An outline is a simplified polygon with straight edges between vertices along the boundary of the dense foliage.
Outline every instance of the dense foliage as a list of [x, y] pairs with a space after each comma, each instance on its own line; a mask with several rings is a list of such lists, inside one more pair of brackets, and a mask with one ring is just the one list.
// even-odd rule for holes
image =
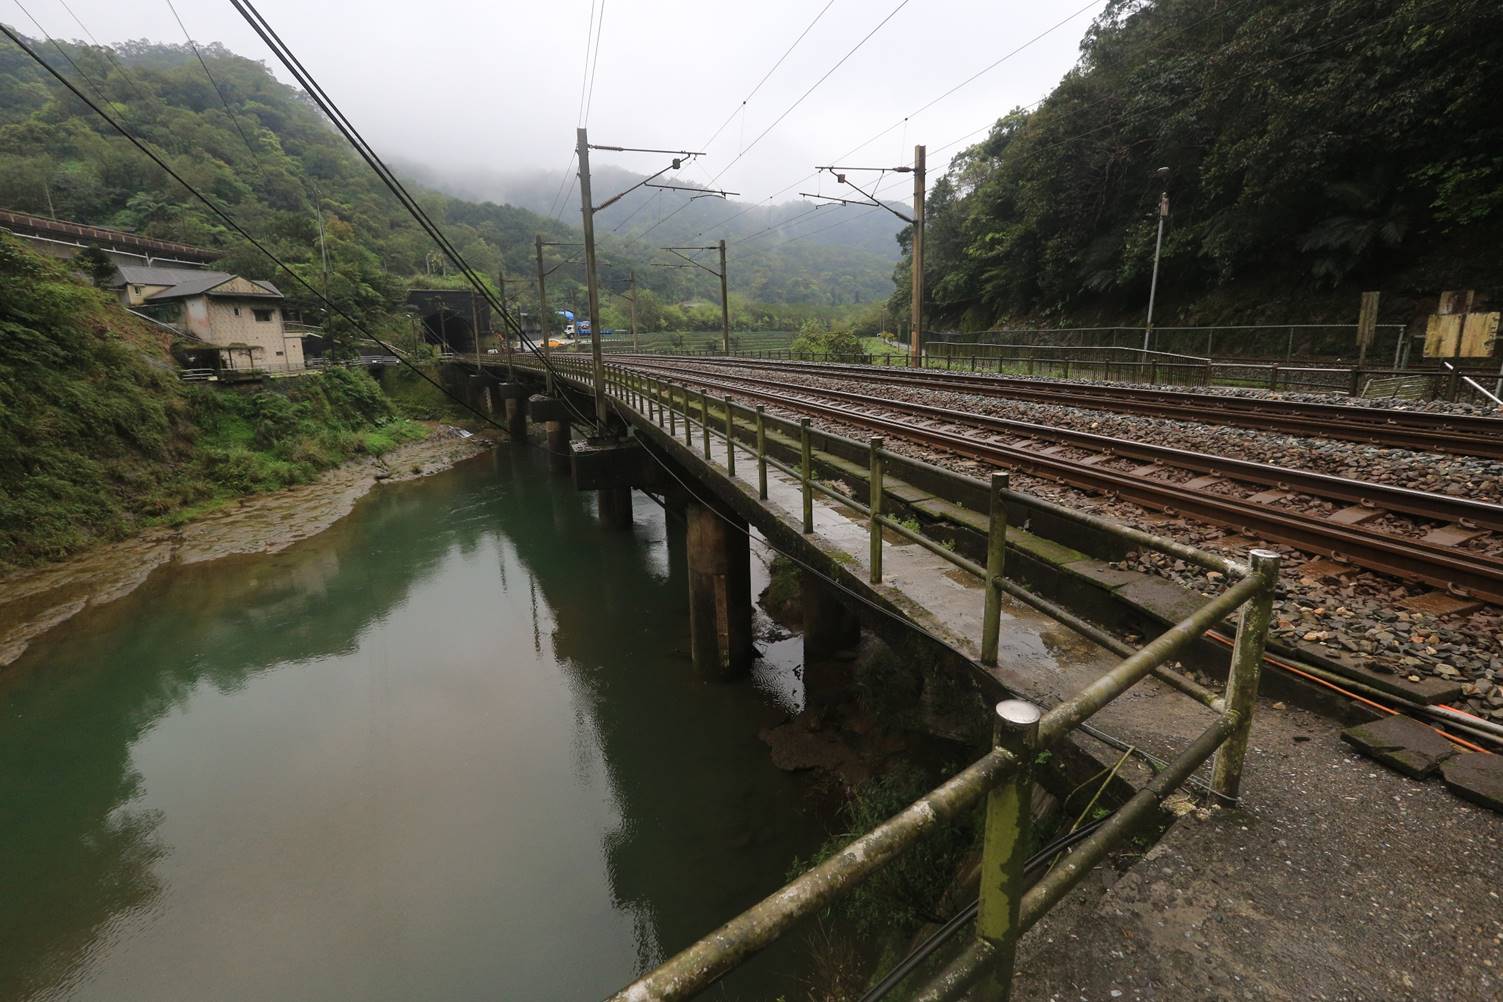
[[[1035, 110], [1017, 110], [998, 121], [986, 139], [959, 156], [928, 199], [925, 272], [934, 322], [979, 327], [1024, 317], [1036, 320], [1141, 317], [1153, 256], [1160, 167], [1167, 167], [1171, 209], [1163, 251], [1160, 318], [1286, 320], [1334, 302], [1349, 321], [1362, 287], [1430, 298], [1436, 289], [1493, 286], [1498, 278], [1496, 247], [1503, 234], [1503, 118], [1496, 105], [1503, 88], [1503, 8], [1492, 0], [1113, 0], [1085, 37], [1080, 63]], [[904, 261], [893, 306], [907, 309], [908, 263]]]
[[340, 370], [304, 377], [260, 393], [181, 385], [161, 337], [52, 259], [38, 257], [8, 236], [0, 234], [0, 571], [63, 556], [98, 541], [120, 538], [152, 522], [171, 521], [228, 498], [303, 482], [353, 454], [377, 454], [423, 433], [422, 427], [398, 418], [374, 381], [362, 373]]
[[[157, 148], [182, 175], [218, 202], [318, 289], [324, 287], [319, 247], [321, 221], [330, 260], [329, 297], [364, 322], [393, 331], [401, 326], [392, 309], [410, 288], [458, 284], [426, 235], [301, 93], [280, 83], [261, 65], [216, 45], [200, 46], [224, 100], [188, 47], [135, 42], [108, 49], [69, 42], [61, 45], [87, 79], [78, 81], [86, 94], [108, 96], [110, 112]], [[276, 282], [302, 306], [315, 302], [14, 46], [0, 46], [0, 206], [230, 250], [224, 268]], [[865, 250], [762, 239], [739, 245], [733, 253], [732, 287], [738, 326], [762, 327], [787, 304], [844, 305], [875, 300], [886, 294], [891, 259]], [[559, 212], [562, 223], [522, 208], [464, 200], [409, 185], [472, 266], [489, 278], [506, 271], [509, 297], [529, 309], [534, 305], [534, 236], [565, 244], [578, 242], [577, 211]], [[718, 280], [700, 270], [650, 267], [661, 233], [630, 241], [606, 227], [601, 230], [600, 271], [609, 326], [624, 325], [628, 271], [634, 267], [647, 310], [659, 309], [664, 327], [718, 328]], [[582, 268], [570, 261], [550, 277], [550, 299], [555, 306], [583, 305]], [[76, 81], [79, 75], [44, 42], [36, 47]], [[713, 311], [681, 305], [697, 300], [713, 301]], [[577, 260], [577, 248], [559, 249]], [[549, 265], [562, 260], [549, 250]]]

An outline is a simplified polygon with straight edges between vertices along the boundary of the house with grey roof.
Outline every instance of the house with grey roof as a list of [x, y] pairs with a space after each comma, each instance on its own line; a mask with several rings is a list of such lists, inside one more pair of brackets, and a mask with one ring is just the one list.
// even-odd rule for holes
[[218, 349], [221, 370], [299, 371], [305, 368], [302, 337], [285, 331], [282, 294], [271, 282], [249, 279], [224, 272], [140, 265], [119, 265], [113, 284], [125, 306], [173, 327], [187, 337]]

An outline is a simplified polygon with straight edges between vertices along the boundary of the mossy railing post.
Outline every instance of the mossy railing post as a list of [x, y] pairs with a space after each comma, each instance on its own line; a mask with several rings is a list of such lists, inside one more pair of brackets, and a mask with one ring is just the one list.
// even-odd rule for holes
[[869, 442], [869, 494], [870, 520], [869, 524], [870, 544], [869, 562], [870, 566], [870, 582], [874, 584], [880, 583], [882, 579], [882, 535], [881, 514], [883, 506], [883, 480], [884, 476], [882, 452], [884, 441], [882, 437], [872, 437]]
[[993, 666], [997, 664], [1000, 633], [1001, 598], [1004, 590], [1004, 582], [1007, 522], [1005, 498], [1010, 482], [1010, 474], [1004, 471], [992, 474], [990, 497], [990, 521], [987, 544], [987, 556], [981, 661], [984, 665]]
[[976, 929], [978, 937], [988, 945], [990, 956], [979, 997], [1005, 1002], [1010, 998], [1014, 961], [1021, 932], [1020, 909], [1025, 890], [1024, 867], [1030, 850], [1032, 819], [1032, 772], [1038, 748], [1041, 710], [1024, 700], [1006, 700], [995, 706], [994, 747], [1010, 753], [1016, 763], [1010, 773], [987, 795], [980, 881], [980, 898]]
[[1225, 694], [1226, 713], [1234, 719], [1234, 729], [1216, 753], [1213, 767], [1212, 784], [1217, 793], [1234, 801], [1238, 797], [1271, 614], [1279, 574], [1280, 558], [1275, 551], [1254, 548], [1249, 554], [1249, 565], [1252, 574], [1259, 578], [1262, 587], [1241, 609]]
[[682, 386], [683, 394], [683, 413], [685, 437], [686, 446], [692, 449], [693, 441], [690, 402], [690, 392], [687, 383]]
[[706, 391], [702, 388], [698, 393], [700, 409], [702, 440], [702, 450], [704, 460], [709, 461], [711, 457], [711, 450], [710, 417]]
[[734, 444], [734, 422], [731, 397], [727, 395], [722, 398], [725, 410], [726, 466], [728, 477], [735, 478], [736, 474]]
[[812, 534], [814, 530], [813, 511], [812, 470], [812, 453], [810, 437], [810, 418], [800, 418], [801, 482], [802, 494], [803, 534]]
[[667, 409], [667, 416], [670, 438], [676, 438], [677, 432], [677, 413], [673, 399], [673, 383], [667, 382], [665, 386]]
[[757, 472], [759, 499], [768, 500], [766, 443], [765, 430], [765, 409], [761, 404], [755, 407], [755, 425]]

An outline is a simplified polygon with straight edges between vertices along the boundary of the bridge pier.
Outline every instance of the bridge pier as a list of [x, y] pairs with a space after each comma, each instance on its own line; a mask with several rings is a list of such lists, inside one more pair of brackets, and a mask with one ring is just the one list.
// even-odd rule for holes
[[535, 423], [543, 423], [545, 428], [550, 470], [556, 473], [568, 473], [571, 467], [571, 427], [566, 405], [558, 398], [537, 394], [527, 398], [527, 416]]
[[527, 438], [527, 400], [530, 391], [524, 384], [513, 382], [502, 382], [497, 384], [496, 392], [505, 402], [505, 412], [508, 434], [511, 440], [516, 443], [525, 443]]
[[856, 647], [860, 640], [860, 622], [830, 585], [806, 571], [800, 571], [800, 598], [803, 623], [804, 652], [806, 660], [825, 658]]
[[598, 514], [603, 525], [609, 529], [630, 529], [633, 523], [631, 488], [625, 487], [610, 487], [597, 491]]
[[467, 382], [468, 395], [467, 399], [471, 407], [484, 414], [494, 414], [493, 398], [491, 389], [496, 383], [495, 379], [486, 375], [473, 375], [468, 375]]
[[686, 507], [686, 552], [688, 572], [691, 656], [697, 672], [707, 681], [728, 681], [748, 674], [754, 656], [750, 575], [750, 551], [745, 522], [691, 502]]

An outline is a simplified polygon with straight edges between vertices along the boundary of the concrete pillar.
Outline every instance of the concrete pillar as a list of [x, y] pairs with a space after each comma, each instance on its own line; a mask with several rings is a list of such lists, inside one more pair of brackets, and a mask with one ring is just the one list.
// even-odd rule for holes
[[526, 398], [510, 397], [505, 400], [505, 411], [509, 438], [516, 443], [525, 443], [527, 439], [527, 429]]
[[693, 502], [687, 508], [686, 542], [690, 613], [690, 643], [693, 662], [701, 677], [709, 681], [723, 681], [738, 678], [749, 672], [754, 655], [752, 625], [749, 540], [745, 532], [745, 523], [731, 525], [719, 514]]
[[568, 418], [568, 411], [562, 400], [544, 395], [533, 395], [527, 399], [526, 418], [535, 423], [543, 423], [545, 427], [550, 469], [556, 473], [568, 473], [571, 468], [571, 429]]
[[803, 635], [806, 660], [826, 657], [856, 647], [860, 640], [860, 622], [832, 586], [806, 571], [800, 571], [800, 592], [804, 628]]
[[550, 470], [557, 473], [569, 473], [571, 468], [571, 425], [567, 420], [551, 419], [546, 422], [546, 436]]
[[632, 525], [633, 519], [631, 489], [627, 487], [611, 487], [598, 490], [598, 512], [602, 523], [607, 529], [629, 529]]
[[484, 414], [492, 414], [490, 386], [495, 380], [485, 375], [472, 375], [468, 376], [466, 381], [468, 394], [466, 399], [472, 408]]

